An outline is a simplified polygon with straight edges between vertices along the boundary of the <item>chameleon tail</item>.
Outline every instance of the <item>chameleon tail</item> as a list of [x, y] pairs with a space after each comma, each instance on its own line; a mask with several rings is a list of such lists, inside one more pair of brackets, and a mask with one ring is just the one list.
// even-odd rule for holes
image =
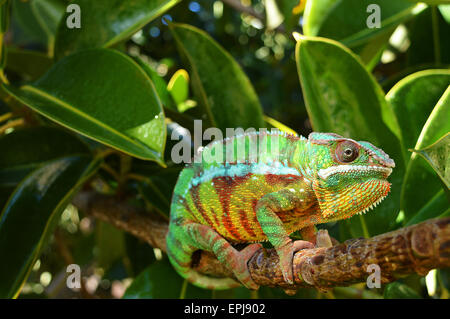
[[192, 255], [194, 251], [198, 250], [198, 249], [190, 245], [183, 243], [174, 237], [170, 231], [167, 237], [167, 253], [171, 263], [179, 274], [184, 278], [194, 285], [206, 289], [223, 290], [233, 288], [240, 286], [240, 283], [230, 278], [216, 278], [201, 274], [190, 267], [192, 260]]

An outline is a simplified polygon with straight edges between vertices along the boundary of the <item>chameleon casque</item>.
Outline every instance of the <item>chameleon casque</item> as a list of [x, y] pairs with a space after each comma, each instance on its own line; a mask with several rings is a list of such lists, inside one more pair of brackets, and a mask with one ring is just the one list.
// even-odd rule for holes
[[[356, 141], [331, 133], [312, 133], [306, 138], [287, 134], [283, 132], [265, 132], [246, 133], [210, 143], [180, 173], [172, 199], [169, 230], [166, 240], [169, 259], [178, 273], [196, 286], [212, 289], [224, 289], [235, 287], [240, 284], [231, 278], [216, 278], [198, 273], [191, 268], [192, 256], [195, 251], [202, 250], [213, 252], [221, 263], [233, 272], [236, 278], [248, 288], [257, 290], [258, 286], [252, 279], [247, 267], [248, 259], [262, 246], [258, 242], [269, 241], [277, 251], [284, 279], [288, 284], [293, 284], [293, 273], [292, 264], [293, 254], [300, 249], [313, 248], [316, 240], [314, 225], [343, 219], [366, 212], [386, 197], [390, 190], [390, 184], [387, 179], [395, 165], [394, 161], [382, 150], [365, 141]], [[304, 240], [292, 241], [288, 235], [299, 229]], [[225, 160], [216, 162], [209, 159], [221, 151]], [[250, 243], [240, 252], [233, 246], [240, 243]], [[256, 158], [252, 152], [256, 144], [258, 152]], [[238, 155], [238, 149], [244, 150], [243, 157]]]

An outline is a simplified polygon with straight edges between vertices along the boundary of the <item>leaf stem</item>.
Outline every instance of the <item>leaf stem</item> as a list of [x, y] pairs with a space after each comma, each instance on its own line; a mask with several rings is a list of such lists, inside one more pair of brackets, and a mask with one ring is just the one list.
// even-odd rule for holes
[[0, 123], [10, 119], [13, 115], [13, 113], [11, 112], [7, 112], [9, 113], [6, 113], [2, 115], [0, 115]]
[[365, 221], [364, 216], [360, 215], [359, 216], [360, 220], [363, 231], [363, 234], [365, 238], [370, 238], [370, 234], [369, 234], [367, 226]]
[[179, 299], [185, 299], [186, 292], [187, 288], [188, 282], [185, 278], [184, 280], [181, 288], [180, 295]]
[[12, 128], [19, 126], [25, 125], [23, 124], [25, 123], [24, 119], [20, 118], [18, 119], [17, 119], [10, 121], [2, 126], [0, 126], [0, 135], [4, 133], [7, 129]]
[[441, 56], [439, 38], [439, 24], [438, 19], [437, 6], [436, 5], [432, 5], [431, 9], [432, 21], [433, 45], [434, 49], [434, 59], [436, 64], [439, 64], [441, 61]]

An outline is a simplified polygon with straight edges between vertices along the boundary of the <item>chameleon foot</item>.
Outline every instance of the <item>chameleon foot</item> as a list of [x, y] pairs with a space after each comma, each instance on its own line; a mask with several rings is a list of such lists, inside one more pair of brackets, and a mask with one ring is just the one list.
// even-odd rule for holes
[[292, 296], [293, 296], [297, 293], [297, 289], [296, 288], [292, 289], [290, 288], [286, 288], [288, 289], [284, 289], [284, 291], [287, 295]]
[[294, 284], [293, 275], [293, 257], [294, 253], [300, 250], [305, 249], [310, 249], [315, 247], [310, 241], [296, 240], [298, 241], [291, 241], [276, 250], [280, 259], [280, 264], [284, 280], [289, 284]]
[[332, 240], [328, 233], [328, 231], [324, 229], [321, 229], [320, 231], [319, 229], [316, 235], [316, 243], [315, 247], [320, 248], [318, 247], [323, 247], [328, 248], [333, 246]]
[[256, 290], [260, 287], [256, 284], [251, 277], [248, 267], [248, 262], [253, 255], [260, 249], [262, 248], [262, 244], [252, 244], [247, 246], [243, 250], [239, 251], [239, 259], [240, 265], [235, 274], [237, 278], [245, 287], [249, 289]]

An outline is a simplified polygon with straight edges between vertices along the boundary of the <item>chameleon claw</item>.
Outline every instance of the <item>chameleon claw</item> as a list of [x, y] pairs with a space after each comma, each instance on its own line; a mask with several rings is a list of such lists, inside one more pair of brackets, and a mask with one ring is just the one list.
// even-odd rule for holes
[[242, 262], [241, 266], [241, 270], [236, 273], [235, 274], [239, 280], [247, 289], [257, 290], [260, 286], [254, 282], [250, 274], [248, 267], [248, 263], [250, 259], [258, 250], [262, 249], [262, 245], [257, 243], [247, 246], [239, 252], [240, 258]]
[[291, 241], [286, 244], [277, 250], [280, 260], [280, 264], [284, 280], [289, 284], [294, 285], [293, 270], [293, 257], [294, 253], [300, 250], [305, 249], [310, 249], [315, 247], [310, 241], [296, 240], [298, 241]]
[[315, 247], [323, 247], [328, 248], [333, 246], [332, 240], [328, 233], [328, 231], [324, 229], [321, 229], [320, 231], [319, 229], [316, 235], [316, 243]]

